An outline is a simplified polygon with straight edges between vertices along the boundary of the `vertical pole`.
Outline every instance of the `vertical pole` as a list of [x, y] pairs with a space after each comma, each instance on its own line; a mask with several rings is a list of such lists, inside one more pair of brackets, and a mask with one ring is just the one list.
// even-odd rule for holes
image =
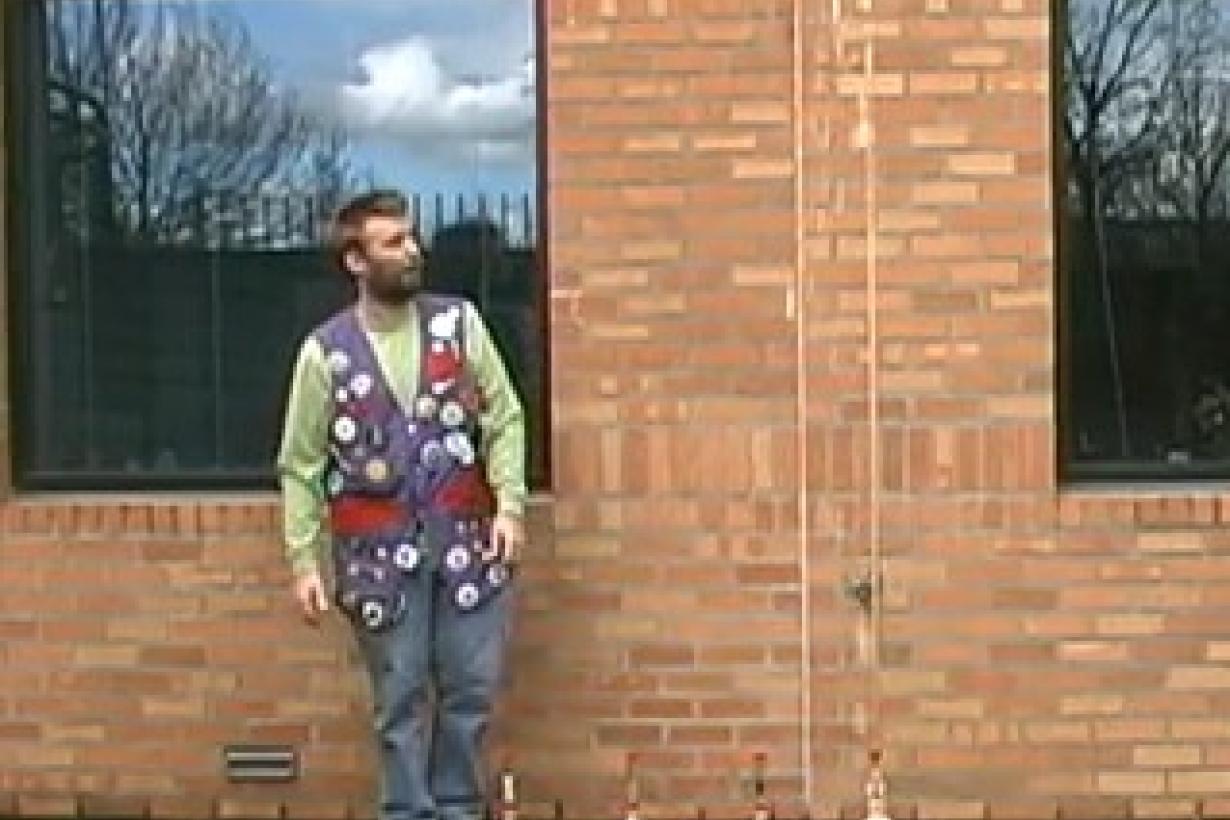
[[891, 820], [888, 814], [887, 785], [882, 768], [882, 752], [878, 749], [872, 749], [869, 753], [869, 767], [868, 776], [864, 789], [866, 800], [866, 820]]
[[625, 779], [625, 803], [624, 820], [639, 820], [640, 807], [639, 794], [639, 786], [636, 774], [636, 753], [629, 753], [627, 760], [627, 767]]
[[773, 820], [773, 809], [766, 793], [766, 754], [762, 752], [757, 752], [754, 758], [754, 776], [753, 785], [755, 802], [754, 803], [753, 820]]
[[517, 787], [516, 776], [506, 761], [499, 774], [499, 807], [498, 814], [499, 820], [517, 820], [519, 812], [518, 808]]

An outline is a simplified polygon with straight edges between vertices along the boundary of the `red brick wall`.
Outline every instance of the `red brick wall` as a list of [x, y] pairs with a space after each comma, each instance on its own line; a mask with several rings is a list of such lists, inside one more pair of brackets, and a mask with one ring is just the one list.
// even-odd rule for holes
[[[568, 719], [540, 727], [517, 724], [532, 757], [569, 776], [552, 789], [612, 812], [618, 807], [618, 781], [628, 749], [639, 751], [646, 801], [683, 808], [746, 805], [752, 752], [769, 751], [775, 793], [800, 794], [801, 674], [795, 323], [791, 301], [795, 250], [791, 25], [789, 3], [566, 0], [551, 4], [548, 144], [553, 268], [551, 315], [556, 442], [555, 549], [538, 596], [545, 617], [530, 639], [541, 643], [545, 664], [537, 685], [558, 695], [549, 704]], [[830, 661], [838, 651], [831, 635], [819, 629], [816, 651]], [[816, 762], [835, 759], [830, 748]]]
[[[1230, 495], [1210, 490], [1079, 492], [1055, 484], [1049, 2], [1035, 0], [676, 0], [553, 0], [547, 27], [554, 493], [535, 504], [514, 663], [496, 748], [525, 774], [525, 796], [539, 804], [562, 797], [571, 816], [615, 814], [627, 752], [638, 752], [651, 815], [703, 806], [720, 816], [745, 810], [753, 752], [767, 752], [773, 793], [786, 812], [831, 814], [857, 796], [865, 746], [884, 745], [894, 801], [924, 817], [1181, 816], [1230, 810], [1230, 727], [1218, 714], [1230, 701], [1227, 541]], [[343, 628], [308, 631], [289, 608], [272, 498], [14, 498], [0, 512], [0, 813], [152, 813], [157, 816], [332, 817], [370, 814], [371, 761], [364, 730], [365, 694]], [[301, 748], [305, 775], [295, 786], [228, 787], [219, 774], [221, 743], [276, 739]], [[866, 619], [842, 592], [846, 579], [882, 577], [883, 602]]]
[[[359, 764], [360, 708], [343, 668], [348, 662], [339, 629], [330, 629], [322, 639], [294, 621], [272, 537], [277, 518], [275, 504], [257, 499], [223, 503], [81, 500], [12, 501], [4, 508], [0, 571], [3, 722], [0, 727], [0, 791], [14, 796], [20, 813], [61, 813], [75, 795], [83, 795], [87, 811], [109, 813], [148, 803], [155, 814], [198, 816], [218, 811], [232, 815], [267, 816], [271, 811], [245, 802], [274, 795], [294, 800], [302, 813], [338, 816], [345, 795], [359, 793], [365, 777]], [[307, 778], [297, 789], [227, 789], [221, 777], [221, 744], [256, 741], [302, 744]]]

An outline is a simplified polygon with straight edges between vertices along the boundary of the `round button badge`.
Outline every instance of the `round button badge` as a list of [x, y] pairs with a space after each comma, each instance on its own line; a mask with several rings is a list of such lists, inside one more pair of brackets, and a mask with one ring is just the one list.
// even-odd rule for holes
[[416, 416], [421, 419], [428, 419], [432, 417], [436, 411], [438, 404], [437, 400], [431, 396], [424, 395], [417, 398], [414, 407]]
[[369, 599], [364, 602], [361, 608], [361, 616], [364, 623], [369, 629], [379, 629], [383, 624], [386, 612], [385, 608], [381, 602]]
[[368, 480], [377, 483], [387, 480], [390, 470], [388, 462], [380, 458], [373, 458], [367, 462], [364, 468], [364, 473]]
[[348, 444], [354, 441], [357, 434], [357, 426], [355, 420], [348, 416], [342, 415], [334, 419], [332, 427], [332, 431], [335, 439], [343, 444]]
[[486, 576], [488, 583], [493, 587], [497, 588], [503, 586], [509, 578], [509, 570], [504, 564], [494, 564], [487, 569]]
[[413, 545], [409, 543], [403, 543], [398, 545], [394, 553], [393, 560], [394, 564], [400, 569], [406, 572], [411, 572], [418, 566], [420, 559], [420, 554], [418, 549]]
[[327, 363], [331, 371], [335, 373], [340, 373], [346, 371], [350, 365], [350, 360], [348, 355], [342, 350], [338, 349], [330, 352], [327, 357]]
[[445, 557], [445, 563], [448, 569], [453, 572], [462, 572], [469, 566], [471, 558], [469, 550], [465, 546], [455, 545], [448, 550]]
[[455, 595], [455, 599], [458, 605], [463, 609], [471, 609], [476, 606], [479, 600], [479, 591], [477, 586], [469, 581], [460, 585], [457, 589]]
[[373, 385], [373, 379], [370, 374], [361, 372], [354, 375], [351, 379], [349, 384], [350, 388], [358, 398], [364, 398], [370, 391]]
[[443, 403], [440, 409], [439, 417], [442, 424], [450, 428], [455, 428], [461, 426], [465, 420], [465, 412], [461, 405], [455, 401], [450, 400]]

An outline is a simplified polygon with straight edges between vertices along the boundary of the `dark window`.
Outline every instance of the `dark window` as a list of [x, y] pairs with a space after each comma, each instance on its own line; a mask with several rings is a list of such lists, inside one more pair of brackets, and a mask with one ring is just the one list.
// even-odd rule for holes
[[539, 185], [534, 11], [530, 0], [458, 0], [436, 4], [370, 0], [323, 3], [295, 0], [25, 0], [6, 4], [9, 192], [12, 287], [14, 445], [18, 482], [31, 488], [270, 486], [290, 367], [301, 336], [351, 297], [345, 277], [329, 268], [321, 247], [327, 217], [346, 196], [375, 186], [396, 187], [412, 198], [433, 288], [470, 295], [491, 326], [528, 409], [534, 483], [545, 481], [544, 266]]
[[1056, 32], [1059, 96], [1057, 151], [1062, 160], [1057, 178], [1059, 237], [1061, 360], [1060, 400], [1062, 468], [1066, 479], [1230, 477], [1230, 167], [1230, 10], [1222, 0], [1065, 0]]

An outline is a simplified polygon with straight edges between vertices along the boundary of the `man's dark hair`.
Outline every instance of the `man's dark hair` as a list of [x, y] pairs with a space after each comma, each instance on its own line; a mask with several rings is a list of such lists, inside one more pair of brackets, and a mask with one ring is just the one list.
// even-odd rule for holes
[[366, 219], [373, 216], [392, 217], [406, 217], [408, 213], [408, 202], [400, 192], [390, 189], [377, 189], [351, 198], [338, 210], [333, 219], [328, 246], [329, 256], [336, 268], [343, 273], [349, 273], [345, 263], [345, 255], [353, 250], [361, 249], [362, 229]]

